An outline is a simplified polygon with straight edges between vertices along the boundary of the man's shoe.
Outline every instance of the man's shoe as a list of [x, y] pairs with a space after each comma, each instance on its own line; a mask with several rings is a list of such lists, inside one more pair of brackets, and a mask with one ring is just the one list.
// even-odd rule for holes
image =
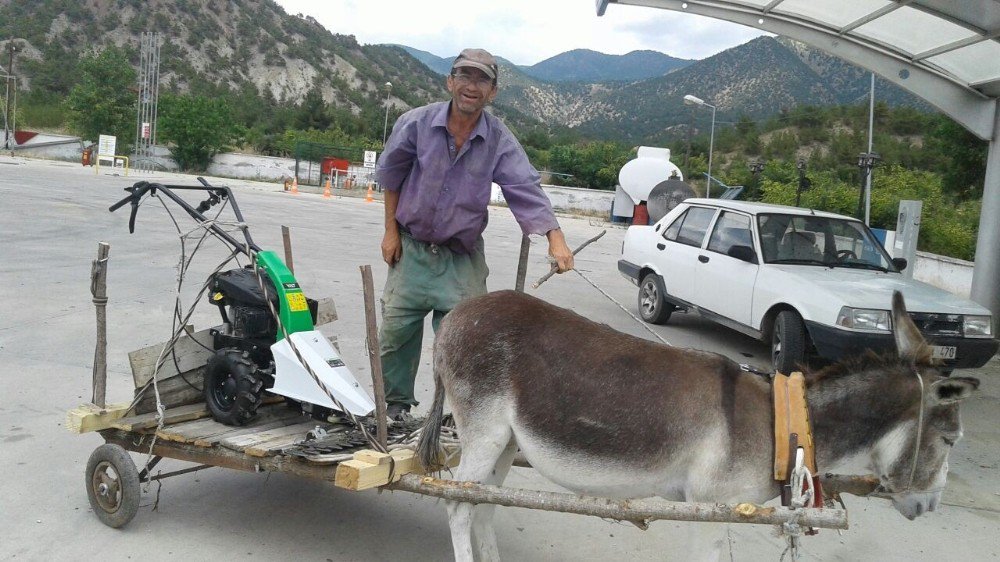
[[408, 421], [413, 419], [409, 412], [411, 407], [409, 404], [401, 403], [390, 403], [387, 408], [387, 418], [391, 421], [401, 422]]

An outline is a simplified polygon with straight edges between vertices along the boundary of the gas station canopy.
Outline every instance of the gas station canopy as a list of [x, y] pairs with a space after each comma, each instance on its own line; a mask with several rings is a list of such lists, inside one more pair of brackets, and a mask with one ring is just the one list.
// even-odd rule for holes
[[977, 136], [989, 143], [971, 298], [992, 310], [996, 326], [1000, 320], [1000, 108], [1000, 0], [596, 0], [597, 15], [602, 16], [611, 4], [642, 6], [693, 14], [736, 23], [800, 41], [872, 72], [925, 100]]
[[1000, 94], [1000, 4], [995, 0], [741, 0], [734, 1], [695, 0], [597, 0], [597, 14], [603, 15], [609, 4], [625, 4], [666, 9], [729, 21], [799, 40], [871, 71], [926, 100], [984, 140], [992, 140], [997, 98]]

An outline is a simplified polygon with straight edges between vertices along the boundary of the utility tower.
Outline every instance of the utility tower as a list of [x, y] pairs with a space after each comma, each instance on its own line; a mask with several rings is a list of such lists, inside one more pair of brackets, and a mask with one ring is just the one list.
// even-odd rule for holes
[[138, 95], [135, 152], [133, 162], [133, 170], [152, 172], [155, 166], [154, 155], [154, 149], [156, 142], [156, 127], [159, 85], [160, 42], [160, 33], [142, 32], [140, 39], [140, 58], [138, 79]]

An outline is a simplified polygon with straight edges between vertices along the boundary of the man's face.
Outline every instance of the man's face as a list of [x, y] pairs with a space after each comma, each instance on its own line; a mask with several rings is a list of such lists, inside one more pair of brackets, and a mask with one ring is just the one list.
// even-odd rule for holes
[[453, 107], [464, 114], [473, 115], [479, 112], [494, 99], [498, 90], [493, 82], [483, 71], [475, 68], [462, 67], [455, 69], [447, 79], [447, 90], [452, 94], [454, 103]]

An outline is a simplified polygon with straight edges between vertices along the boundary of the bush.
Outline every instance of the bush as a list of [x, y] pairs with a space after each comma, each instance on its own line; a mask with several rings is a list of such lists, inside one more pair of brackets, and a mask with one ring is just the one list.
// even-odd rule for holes
[[161, 97], [158, 129], [161, 139], [174, 144], [171, 151], [181, 169], [201, 171], [207, 168], [213, 156], [224, 150], [240, 136], [240, 128], [234, 124], [229, 107], [223, 100], [197, 96], [186, 96], [169, 95]]

